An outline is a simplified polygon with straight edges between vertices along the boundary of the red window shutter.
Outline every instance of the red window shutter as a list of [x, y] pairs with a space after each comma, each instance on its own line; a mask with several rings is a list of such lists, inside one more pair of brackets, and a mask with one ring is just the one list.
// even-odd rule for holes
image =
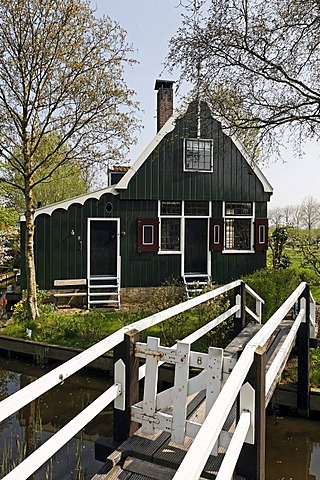
[[255, 249], [256, 251], [260, 251], [267, 250], [268, 248], [268, 219], [264, 218], [262, 219], [255, 219]]
[[159, 247], [159, 218], [137, 218], [137, 249], [139, 253], [144, 252], [157, 252]]
[[212, 218], [211, 220], [210, 231], [210, 247], [211, 251], [222, 251], [224, 246], [224, 219], [222, 218]]

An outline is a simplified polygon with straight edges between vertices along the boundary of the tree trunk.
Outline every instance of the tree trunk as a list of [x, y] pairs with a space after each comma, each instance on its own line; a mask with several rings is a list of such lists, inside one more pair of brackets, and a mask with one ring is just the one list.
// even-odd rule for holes
[[38, 307], [37, 302], [37, 294], [36, 273], [35, 269], [34, 246], [34, 208], [33, 204], [32, 193], [30, 192], [25, 196], [26, 204], [26, 221], [25, 244], [26, 267], [27, 285], [27, 305], [29, 317], [30, 319], [35, 320], [39, 315]]

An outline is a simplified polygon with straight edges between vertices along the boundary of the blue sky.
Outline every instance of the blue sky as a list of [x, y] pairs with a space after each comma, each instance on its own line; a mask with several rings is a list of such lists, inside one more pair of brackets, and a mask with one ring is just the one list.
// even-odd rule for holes
[[[141, 105], [141, 117], [144, 128], [138, 138], [138, 144], [132, 150], [130, 154], [130, 160], [134, 161], [152, 139], [156, 132], [156, 93], [154, 89], [155, 80], [159, 78], [177, 80], [178, 76], [173, 76], [164, 70], [164, 62], [168, 49], [168, 41], [174, 34], [181, 24], [181, 14], [183, 10], [179, 5], [179, 0], [92, 0], [92, 5], [97, 7], [97, 15], [106, 14], [118, 22], [128, 33], [127, 39], [134, 47], [134, 58], [139, 61], [138, 65], [126, 70], [126, 79], [128, 86], [137, 92], [137, 99]], [[292, 147], [289, 143], [281, 153], [283, 161], [276, 161], [272, 158], [268, 159], [261, 168], [274, 189], [270, 207], [290, 205], [300, 203], [302, 199], [310, 195], [320, 200], [320, 153], [317, 144], [308, 142], [304, 148], [305, 155], [300, 158], [294, 155]], [[176, 104], [179, 105], [179, 95], [176, 99]]]

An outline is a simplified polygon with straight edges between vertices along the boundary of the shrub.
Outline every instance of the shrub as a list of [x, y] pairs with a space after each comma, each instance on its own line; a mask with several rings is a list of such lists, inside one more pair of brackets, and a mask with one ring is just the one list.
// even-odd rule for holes
[[250, 275], [243, 277], [243, 280], [259, 295], [264, 299], [265, 303], [263, 309], [263, 320], [264, 322], [270, 318], [273, 313], [277, 310], [304, 279], [298, 270], [293, 268], [283, 269], [266, 269], [268, 268], [257, 271]]

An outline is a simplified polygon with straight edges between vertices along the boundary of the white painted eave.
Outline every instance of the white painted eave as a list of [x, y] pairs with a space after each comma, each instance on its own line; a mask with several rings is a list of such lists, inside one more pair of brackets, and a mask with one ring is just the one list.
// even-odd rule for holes
[[[233, 142], [245, 159], [253, 171], [261, 182], [264, 188], [264, 192], [272, 194], [273, 192], [273, 188], [259, 167], [258, 164], [253, 162], [250, 158], [244, 146], [240, 140], [234, 135], [231, 134], [229, 135]], [[225, 131], [223, 133], [227, 134]]]
[[[114, 186], [107, 187], [85, 194], [74, 197], [70, 199], [54, 203], [45, 207], [42, 207], [35, 210], [35, 218], [40, 215], [43, 214], [51, 215], [54, 211], [58, 209], [62, 209], [67, 210], [71, 205], [76, 204], [82, 205], [88, 200], [93, 198], [99, 200], [104, 193], [109, 193], [115, 195], [120, 194], [116, 190]], [[20, 216], [20, 221], [25, 221], [25, 215]]]

